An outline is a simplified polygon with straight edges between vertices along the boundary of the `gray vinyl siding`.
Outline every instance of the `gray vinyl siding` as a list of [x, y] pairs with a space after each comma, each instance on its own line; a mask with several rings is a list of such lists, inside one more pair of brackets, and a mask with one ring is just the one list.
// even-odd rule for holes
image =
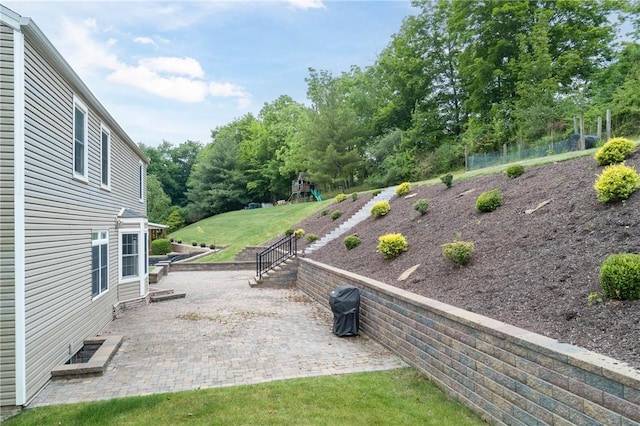
[[[145, 214], [146, 204], [139, 202], [137, 189], [139, 158], [115, 131], [111, 128], [111, 192], [101, 188], [100, 140], [100, 125], [102, 117], [97, 116], [95, 106], [78, 95], [79, 91], [57, 70], [52, 68], [43, 54], [37, 51], [27, 38], [25, 45], [25, 183], [26, 281], [25, 285], [27, 401], [49, 380], [52, 367], [67, 360], [71, 354], [81, 347], [84, 339], [99, 334], [112, 318], [112, 306], [118, 301], [118, 231], [115, 227], [116, 217], [122, 207]], [[88, 183], [73, 178], [72, 119], [74, 94], [88, 107]], [[93, 300], [91, 294], [91, 232], [109, 231], [109, 290]]]
[[13, 140], [14, 136], [13, 127], [14, 123], [13, 102], [13, 29], [1, 23], [0, 28], [0, 405], [15, 405], [15, 322], [14, 235], [14, 193], [13, 184], [14, 160]]

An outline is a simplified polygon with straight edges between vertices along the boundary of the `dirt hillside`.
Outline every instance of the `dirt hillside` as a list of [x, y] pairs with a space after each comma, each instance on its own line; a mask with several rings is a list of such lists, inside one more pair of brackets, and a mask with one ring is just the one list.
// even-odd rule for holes
[[[362, 240], [362, 245], [347, 252], [341, 237], [310, 255], [312, 259], [373, 278], [401, 288], [610, 356], [640, 368], [640, 301], [605, 300], [588, 305], [588, 295], [599, 290], [598, 275], [601, 263], [609, 254], [621, 252], [640, 253], [640, 190], [625, 203], [603, 204], [597, 200], [593, 186], [597, 175], [603, 168], [597, 166], [592, 156], [527, 168], [522, 176], [512, 179], [500, 174], [456, 182], [449, 190], [443, 184], [413, 187], [410, 198], [394, 197], [389, 215], [377, 219], [369, 218], [352, 229]], [[379, 235], [401, 232], [408, 240], [409, 250], [393, 260], [386, 260], [376, 250]], [[442, 256], [441, 245], [456, 240], [474, 242], [475, 249], [467, 266], [458, 267]], [[499, 188], [504, 194], [504, 204], [491, 214], [475, 211], [475, 200], [483, 191]], [[298, 224], [308, 233], [322, 235], [334, 227], [328, 216], [316, 215]], [[411, 206], [423, 197], [431, 202], [427, 214], [421, 217]], [[626, 163], [640, 170], [640, 153], [636, 152]], [[416, 265], [421, 265], [404, 281], [397, 281], [401, 273]], [[337, 205], [332, 205], [329, 210], [340, 209], [352, 200], [348, 199]], [[548, 200], [548, 204], [529, 214], [525, 212]]]

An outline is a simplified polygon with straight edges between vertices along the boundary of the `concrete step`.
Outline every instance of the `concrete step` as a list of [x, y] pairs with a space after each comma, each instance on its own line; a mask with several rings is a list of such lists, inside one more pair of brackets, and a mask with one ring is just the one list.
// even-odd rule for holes
[[154, 295], [150, 296], [150, 300], [152, 303], [170, 300], [182, 298], [183, 298], [187, 297], [185, 293], [173, 293], [173, 292], [168, 294]]

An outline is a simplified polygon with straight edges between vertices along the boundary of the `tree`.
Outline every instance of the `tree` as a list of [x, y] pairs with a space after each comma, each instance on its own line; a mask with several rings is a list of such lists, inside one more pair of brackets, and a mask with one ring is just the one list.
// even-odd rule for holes
[[162, 223], [167, 214], [171, 204], [171, 201], [165, 193], [159, 180], [155, 175], [152, 174], [147, 176], [147, 214], [149, 222]]
[[238, 148], [242, 140], [247, 137], [253, 124], [257, 121], [251, 114], [247, 115], [224, 126], [216, 128], [212, 133], [213, 141], [200, 152], [192, 169], [188, 184], [188, 195], [189, 203], [187, 207], [189, 221], [196, 221], [212, 215], [239, 209], [252, 200], [247, 191], [248, 178], [245, 172], [247, 168], [238, 158]]

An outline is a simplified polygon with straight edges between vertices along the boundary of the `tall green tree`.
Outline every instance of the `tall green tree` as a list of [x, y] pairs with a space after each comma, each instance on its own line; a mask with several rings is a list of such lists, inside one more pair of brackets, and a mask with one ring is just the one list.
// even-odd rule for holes
[[155, 175], [151, 174], [147, 176], [147, 214], [149, 222], [162, 223], [166, 216], [171, 206], [171, 201], [164, 191], [161, 183]]
[[212, 131], [212, 142], [201, 151], [193, 166], [188, 183], [188, 220], [192, 222], [213, 215], [239, 209], [251, 201], [247, 188], [248, 178], [246, 172], [248, 166], [239, 160], [238, 152], [241, 142], [249, 135], [256, 120], [250, 113], [243, 117]]

